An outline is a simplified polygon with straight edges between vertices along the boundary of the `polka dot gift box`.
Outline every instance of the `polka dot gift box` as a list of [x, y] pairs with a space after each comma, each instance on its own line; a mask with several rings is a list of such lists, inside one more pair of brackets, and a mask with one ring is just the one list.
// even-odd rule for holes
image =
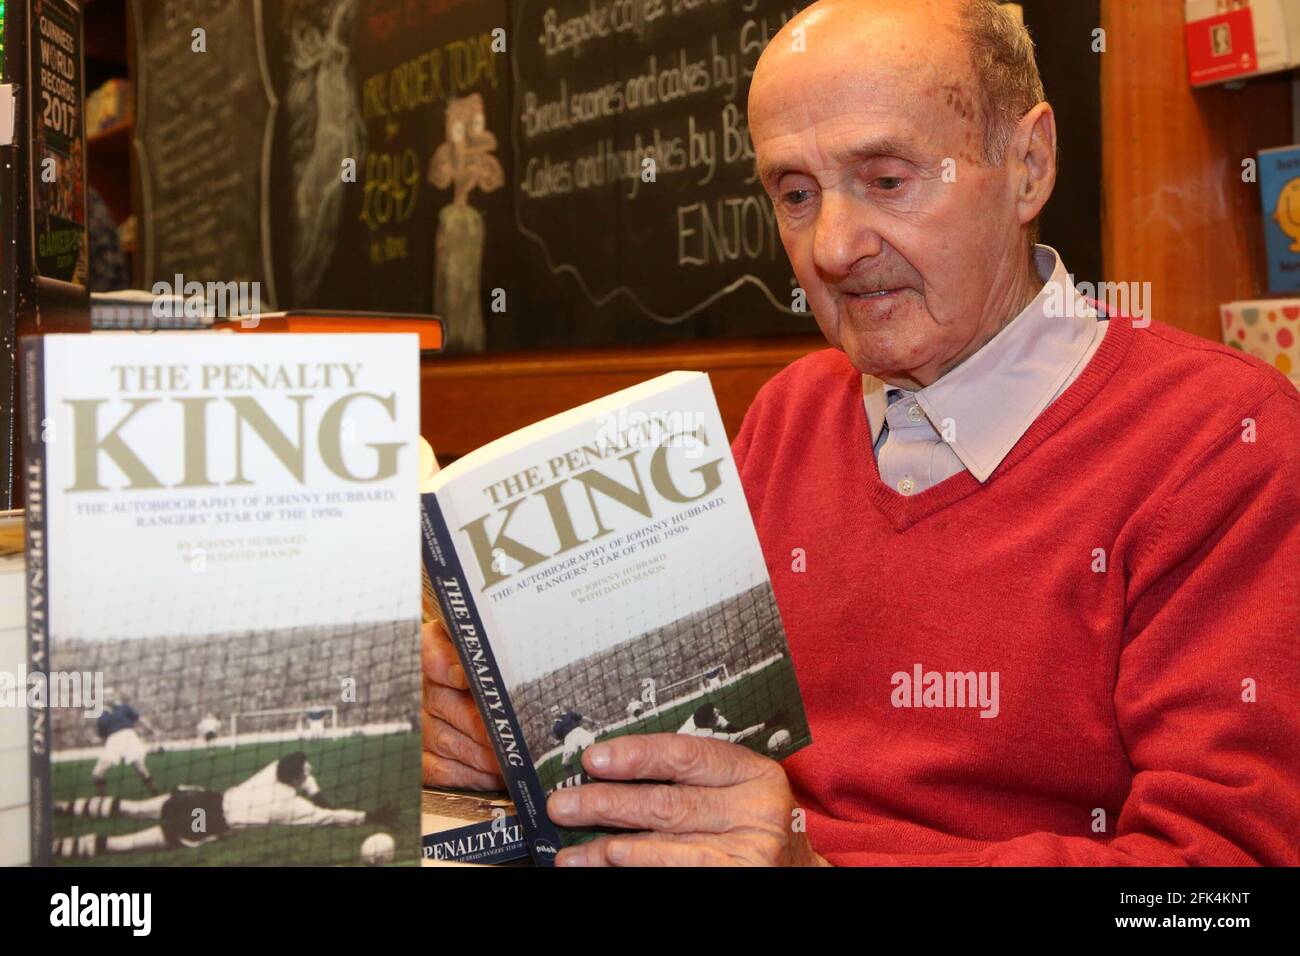
[[1291, 381], [1300, 389], [1300, 298], [1240, 301], [1221, 306], [1221, 319], [1225, 343], [1248, 353], [1272, 365], [1290, 377]]

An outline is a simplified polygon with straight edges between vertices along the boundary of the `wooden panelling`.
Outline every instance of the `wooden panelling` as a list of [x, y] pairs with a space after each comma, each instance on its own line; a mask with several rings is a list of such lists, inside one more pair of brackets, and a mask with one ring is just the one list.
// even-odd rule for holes
[[1218, 87], [1194, 91], [1187, 80], [1183, 0], [1103, 0], [1102, 24], [1106, 31], [1107, 51], [1102, 56], [1103, 197], [1103, 250], [1105, 275], [1110, 282], [1150, 282], [1153, 302], [1149, 316], [1217, 341], [1220, 337], [1218, 304], [1236, 299], [1260, 296], [1267, 290], [1258, 184], [1242, 182], [1242, 163], [1262, 149], [1290, 144], [1292, 135], [1290, 74], [1255, 79], [1236, 91]]
[[426, 359], [422, 364], [422, 431], [444, 464], [483, 444], [540, 419], [672, 370], [693, 370], [709, 372], [730, 437], [734, 437], [755, 394], [766, 381], [791, 362], [826, 344], [819, 336], [793, 338], [704, 342], [682, 345]]

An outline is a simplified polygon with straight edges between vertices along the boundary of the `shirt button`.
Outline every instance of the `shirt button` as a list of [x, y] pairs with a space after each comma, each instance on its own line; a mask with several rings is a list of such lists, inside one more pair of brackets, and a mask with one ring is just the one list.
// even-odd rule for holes
[[897, 488], [900, 493], [904, 495], [911, 495], [914, 491], [916, 486], [914, 480], [908, 476], [898, 482]]
[[915, 423], [922, 421], [925, 416], [923, 409], [916, 402], [907, 407], [907, 416], [910, 421]]

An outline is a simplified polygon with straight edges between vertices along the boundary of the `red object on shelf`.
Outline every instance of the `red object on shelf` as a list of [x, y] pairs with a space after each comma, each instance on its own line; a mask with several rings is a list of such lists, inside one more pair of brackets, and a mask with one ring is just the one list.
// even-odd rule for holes
[[1186, 23], [1189, 76], [1191, 83], [1196, 86], [1222, 82], [1257, 73], [1259, 68], [1253, 13], [1249, 7]]
[[262, 314], [254, 318], [217, 323], [216, 328], [229, 328], [242, 333], [412, 333], [419, 335], [420, 351], [440, 351], [444, 343], [442, 322], [434, 316], [338, 311], [295, 310]]

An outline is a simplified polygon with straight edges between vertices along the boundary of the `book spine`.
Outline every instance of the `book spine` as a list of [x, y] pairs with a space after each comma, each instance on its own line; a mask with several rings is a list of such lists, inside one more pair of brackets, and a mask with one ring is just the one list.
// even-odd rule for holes
[[[17, 124], [13, 143], [0, 149], [0, 237], [5, 237], [0, 245], [0, 509], [6, 510], [21, 507], [21, 455], [19, 451], [22, 411], [18, 406], [18, 384], [21, 374], [18, 346], [19, 298], [18, 275], [15, 266], [15, 247], [9, 238], [18, 235], [18, 169], [27, 160]], [[0, 18], [0, 39], [6, 55], [0, 55], [0, 83], [13, 84], [17, 82], [12, 56], [8, 52], [14, 42], [12, 18]], [[21, 114], [15, 94], [13, 106]]]
[[425, 860], [485, 864], [497, 864], [528, 856], [529, 852], [522, 837], [518, 819], [508, 815], [501, 823], [487, 821], [436, 833], [424, 834], [422, 842]]
[[[562, 843], [558, 829], [545, 814], [545, 795], [491, 647], [491, 637], [486, 630], [436, 495], [422, 494], [423, 561], [436, 592], [448, 630], [460, 657], [474, 699], [486, 726], [524, 832], [524, 839], [537, 866], [552, 866]], [[452, 592], [458, 596], [454, 603], [449, 596]], [[498, 704], [490, 707], [489, 697]]]
[[[39, 337], [23, 339], [21, 356], [25, 402], [23, 442], [26, 503], [25, 528], [28, 664], [29, 675], [40, 674], [48, 688], [49, 674], [49, 550], [47, 457], [43, 433], [45, 417], [45, 341]], [[52, 851], [52, 805], [50, 789], [51, 712], [48, 706], [35, 706], [28, 709], [30, 744], [30, 810], [31, 860], [34, 865], [50, 865]]]

